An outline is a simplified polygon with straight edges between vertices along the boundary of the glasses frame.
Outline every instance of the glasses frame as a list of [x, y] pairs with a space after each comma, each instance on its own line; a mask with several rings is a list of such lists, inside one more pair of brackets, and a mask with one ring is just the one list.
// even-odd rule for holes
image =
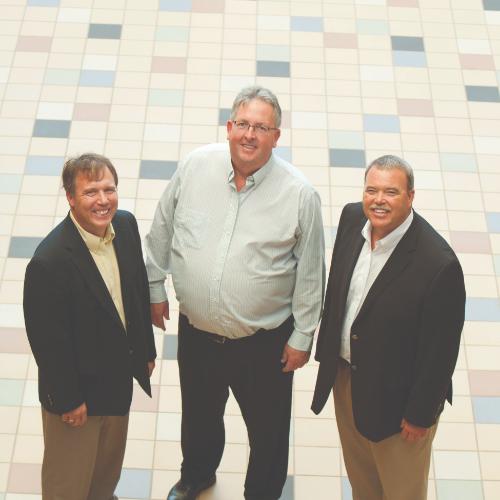
[[260, 124], [251, 124], [244, 120], [230, 120], [234, 124], [238, 131], [245, 132], [252, 128], [253, 128], [256, 134], [261, 134], [265, 135], [274, 130], [280, 130], [276, 127], [270, 127], [266, 125]]

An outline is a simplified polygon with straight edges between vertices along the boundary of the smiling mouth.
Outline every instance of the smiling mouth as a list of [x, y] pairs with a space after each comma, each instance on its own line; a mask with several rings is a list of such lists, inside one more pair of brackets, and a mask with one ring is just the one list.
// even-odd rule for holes
[[102, 210], [95, 210], [93, 213], [101, 217], [104, 216], [108, 215], [111, 211], [109, 208], [108, 209]]
[[370, 210], [376, 214], [380, 215], [384, 215], [388, 213], [389, 213], [390, 210], [385, 208], [375, 207], [371, 207]]

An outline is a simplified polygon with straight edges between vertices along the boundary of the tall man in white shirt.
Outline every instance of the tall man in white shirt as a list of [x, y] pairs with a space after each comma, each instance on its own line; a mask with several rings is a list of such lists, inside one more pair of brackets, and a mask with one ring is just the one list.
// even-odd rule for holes
[[352, 487], [354, 500], [425, 500], [432, 442], [439, 417], [446, 399], [451, 403], [452, 389], [451, 378], [456, 362], [464, 319], [465, 291], [462, 269], [453, 251], [443, 238], [420, 216], [412, 210], [414, 191], [413, 171], [405, 161], [395, 156], [388, 155], [377, 159], [366, 169], [363, 202], [346, 205], [342, 213], [334, 247], [322, 321], [317, 344], [316, 357], [320, 364], [312, 408], [317, 414], [321, 411], [333, 386], [336, 417], [347, 470]]
[[192, 152], [180, 165], [159, 202], [151, 230], [146, 239], [147, 261], [154, 324], [162, 329], [169, 314], [164, 285], [166, 274], [171, 272], [180, 310], [178, 356], [182, 397], [182, 442], [183, 460], [180, 481], [169, 491], [168, 500], [193, 500], [199, 492], [213, 484], [224, 446], [224, 410], [230, 388], [239, 404], [249, 434], [250, 456], [244, 496], [248, 500], [277, 500], [286, 480], [293, 371], [307, 363], [314, 333], [321, 313], [324, 285], [324, 247], [320, 200], [315, 190], [296, 168], [272, 153], [280, 135], [281, 108], [274, 94], [261, 87], [250, 87], [242, 90], [235, 100], [227, 127], [228, 145], [209, 145]]

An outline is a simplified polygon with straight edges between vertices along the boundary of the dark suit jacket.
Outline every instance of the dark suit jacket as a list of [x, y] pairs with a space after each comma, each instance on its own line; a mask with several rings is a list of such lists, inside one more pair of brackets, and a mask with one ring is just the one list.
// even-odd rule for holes
[[147, 363], [156, 357], [153, 333], [150, 319], [149, 292], [137, 224], [132, 214], [118, 210], [112, 222], [115, 232], [114, 245], [120, 272], [122, 295], [127, 327], [125, 331], [113, 301], [90, 253], [69, 215], [40, 243], [26, 270], [24, 290], [24, 307], [25, 323], [29, 341], [39, 369], [39, 396], [42, 406], [49, 412], [63, 414], [86, 402], [88, 415], [124, 415], [129, 411], [132, 395], [132, 377], [136, 378], [143, 389], [151, 396]]
[[[451, 404], [451, 378], [456, 362], [464, 319], [465, 295], [463, 272], [455, 254], [448, 244], [422, 217], [415, 213], [412, 224], [396, 247], [372, 286], [351, 328], [351, 369], [353, 413], [357, 428], [364, 437], [376, 442], [400, 431], [400, 423], [403, 418], [417, 426], [429, 427], [435, 423], [447, 397]], [[315, 358], [320, 364], [312, 407], [314, 413], [320, 413], [335, 382], [340, 346], [341, 332], [350, 280], [364, 241], [361, 232], [366, 220], [360, 203], [346, 205], [342, 213], [335, 243], [325, 301], [325, 307], [319, 332]]]

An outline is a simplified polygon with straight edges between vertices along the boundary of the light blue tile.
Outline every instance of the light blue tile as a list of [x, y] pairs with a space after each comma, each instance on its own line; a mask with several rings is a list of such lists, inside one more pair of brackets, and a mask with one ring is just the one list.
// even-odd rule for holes
[[121, 39], [122, 25], [118, 24], [112, 24], [90, 23], [88, 31], [88, 38], [99, 39]]
[[352, 149], [340, 149], [334, 148], [330, 150], [330, 166], [335, 167], [350, 167], [365, 168], [366, 162], [365, 154], [364, 150]]
[[488, 230], [491, 233], [500, 233], [500, 212], [487, 212], [486, 215], [486, 219]]
[[483, 500], [482, 490], [480, 481], [466, 480], [444, 480], [436, 479], [437, 500]]
[[294, 476], [287, 476], [286, 481], [283, 488], [282, 494], [279, 499], [280, 500], [294, 500]]
[[342, 500], [352, 500], [352, 489], [348, 478], [344, 476], [341, 478], [342, 492]]
[[159, 9], [161, 11], [167, 11], [186, 12], [191, 11], [192, 5], [191, 0], [160, 0]]
[[500, 11], [500, 0], [483, 0], [483, 5], [485, 10], [498, 11]]
[[34, 156], [28, 156], [26, 160], [25, 169], [25, 174], [32, 175], [47, 175], [60, 176], [64, 162], [64, 157]]
[[381, 20], [362, 19], [358, 19], [356, 23], [357, 29], [358, 34], [367, 35], [389, 35], [389, 26], [387, 21]]
[[366, 114], [363, 116], [364, 126], [364, 130], [367, 132], [376, 132], [399, 133], [400, 131], [400, 124], [399, 117], [394, 115], [384, 115]]
[[391, 36], [391, 46], [394, 51], [409, 51], [414, 52], [418, 51], [423, 52], [424, 50], [424, 43], [422, 37], [402, 36]]
[[274, 151], [275, 151], [276, 155], [285, 160], [289, 162], [292, 162], [292, 157], [291, 148], [286, 146], [278, 146], [280, 147], [276, 147]]
[[115, 75], [115, 71], [99, 70], [82, 70], [79, 81], [79, 85], [84, 86], [108, 87], [112, 87], [114, 83]]
[[182, 90], [174, 89], [151, 89], [149, 92], [148, 104], [152, 106], [182, 106], [184, 97], [184, 94]]
[[172, 335], [168, 334], [164, 336], [164, 338], [162, 355], [162, 359], [169, 360], [177, 360], [178, 339], [178, 335]]
[[500, 321], [500, 299], [496, 298], [482, 298], [468, 297], [466, 302], [465, 319], [469, 321], [490, 321], [495, 322]]
[[140, 164], [140, 173], [139, 175], [141, 179], [171, 179], [176, 170], [177, 166], [177, 162], [173, 161], [147, 160], [142, 160]]
[[475, 157], [473, 154], [447, 153], [440, 153], [440, 161], [442, 169], [448, 171], [453, 171], [472, 172], [477, 171], [477, 166]]
[[80, 76], [80, 70], [68, 69], [54, 69], [48, 68], [45, 73], [44, 83], [48, 85], [78, 85], [79, 80]]
[[9, 250], [8, 253], [8, 257], [13, 258], [31, 258], [34, 252], [39, 244], [43, 238], [39, 237], [16, 236], [12, 236], [10, 240]]
[[159, 26], [156, 30], [155, 39], [159, 41], [180, 42], [187, 42], [189, 38], [189, 27], [165, 26]]
[[362, 132], [350, 131], [342, 131], [331, 130], [329, 133], [329, 147], [336, 149], [364, 149], [364, 136]]
[[290, 47], [283, 45], [257, 45], [256, 51], [257, 55], [257, 60], [270, 61], [290, 61]]
[[0, 174], [0, 194], [12, 194], [19, 193], [21, 188], [22, 182], [22, 176], [17, 174]]
[[257, 65], [256, 72], [257, 76], [282, 77], [290, 77], [290, 63], [281, 61], [257, 61]]
[[24, 380], [0, 379], [0, 405], [7, 406], [20, 406], [22, 402], [23, 391], [24, 389]]
[[291, 16], [291, 31], [318, 32], [323, 32], [323, 18], [319, 17], [297, 16]]
[[71, 121], [67, 120], [53, 120], [37, 119], [34, 124], [33, 135], [35, 137], [65, 138], [69, 137]]
[[498, 87], [488, 86], [465, 86], [467, 98], [469, 101], [484, 102], [500, 102], [500, 97]]
[[486, 424], [500, 424], [500, 397], [473, 397], [472, 399], [475, 421], [477, 425], [477, 423]]
[[500, 276], [500, 255], [494, 255], [494, 260], [495, 272], [497, 276]]
[[395, 66], [404, 67], [426, 67], [427, 63], [426, 60], [426, 56], [424, 52], [398, 51], [393, 51], [393, 61]]
[[119, 497], [122, 497], [138, 499], [146, 499], [150, 498], [151, 483], [152, 477], [152, 470], [132, 469], [122, 469], [120, 480], [114, 493]]
[[59, 6], [60, 0], [28, 0], [27, 5], [30, 6], [38, 6], [55, 7]]
[[22, 404], [24, 406], [31, 407], [40, 406], [38, 388], [38, 384], [36, 380], [26, 380], [23, 397]]
[[225, 126], [227, 122], [230, 118], [231, 113], [231, 109], [229, 108], [221, 108], [220, 110], [219, 108], [218, 124], [221, 126]]

